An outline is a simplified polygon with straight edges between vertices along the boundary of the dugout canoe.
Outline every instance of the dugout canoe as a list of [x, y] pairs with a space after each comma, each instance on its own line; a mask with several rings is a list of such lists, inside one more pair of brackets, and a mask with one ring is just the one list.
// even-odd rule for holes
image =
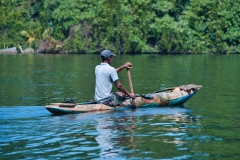
[[[177, 87], [167, 88], [145, 95], [135, 95], [137, 96], [134, 102], [136, 108], [144, 107], [146, 108], [157, 107], [172, 106], [176, 106], [181, 105], [191, 98], [191, 97], [197, 93], [202, 86], [193, 84], [188, 84], [190, 85], [184, 85]], [[67, 114], [82, 113], [95, 111], [120, 110], [132, 109], [132, 101], [130, 98], [126, 98], [123, 102], [121, 106], [112, 107], [102, 104], [97, 104], [94, 102], [72, 103], [52, 103], [48, 105], [45, 106], [46, 109], [53, 114]]]

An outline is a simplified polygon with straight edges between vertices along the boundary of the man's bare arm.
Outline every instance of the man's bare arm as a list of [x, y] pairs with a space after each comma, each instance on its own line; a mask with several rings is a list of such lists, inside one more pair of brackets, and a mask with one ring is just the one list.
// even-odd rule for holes
[[122, 69], [126, 68], [130, 68], [128, 69], [132, 68], [132, 64], [130, 62], [126, 62], [123, 66], [116, 68], [116, 72], [119, 73]]
[[121, 84], [119, 80], [118, 80], [114, 82], [116, 83], [115, 84], [119, 91], [123, 92], [124, 93], [130, 97], [134, 99], [136, 98], [134, 94], [132, 94], [126, 90], [122, 84]]

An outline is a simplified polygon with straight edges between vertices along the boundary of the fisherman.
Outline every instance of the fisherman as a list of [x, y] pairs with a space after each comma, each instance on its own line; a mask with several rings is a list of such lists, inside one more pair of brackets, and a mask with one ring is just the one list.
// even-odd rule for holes
[[[117, 73], [119, 73], [122, 69], [126, 68], [128, 69], [132, 68], [132, 64], [130, 62], [126, 62], [123, 66], [120, 67], [115, 69], [115, 68], [110, 66], [112, 62], [113, 58], [113, 56], [117, 56], [114, 54], [109, 50], [103, 50], [100, 55], [102, 60], [101, 64], [96, 66], [95, 70], [96, 80], [95, 93], [94, 100], [98, 103], [107, 104], [105, 105], [112, 106], [112, 107], [121, 105], [121, 104], [124, 99], [126, 95], [132, 98], [133, 99], [135, 99], [135, 95], [127, 91], [122, 84], [121, 84]], [[118, 92], [112, 93], [112, 84], [114, 81], [115, 85], [120, 92]]]

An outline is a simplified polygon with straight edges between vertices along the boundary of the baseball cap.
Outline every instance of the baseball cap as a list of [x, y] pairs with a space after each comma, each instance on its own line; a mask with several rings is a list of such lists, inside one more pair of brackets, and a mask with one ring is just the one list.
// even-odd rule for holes
[[100, 55], [101, 55], [101, 57], [107, 58], [111, 56], [117, 56], [114, 54], [109, 50], [103, 50]]

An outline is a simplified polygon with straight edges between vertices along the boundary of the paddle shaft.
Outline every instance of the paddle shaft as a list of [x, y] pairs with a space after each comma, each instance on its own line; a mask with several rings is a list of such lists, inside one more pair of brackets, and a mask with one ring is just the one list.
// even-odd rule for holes
[[[132, 82], [131, 78], [130, 69], [127, 69], [128, 77], [129, 83], [131, 94], [134, 94]], [[132, 99], [132, 109], [136, 109], [136, 106], [134, 102], [134, 99]]]
[[130, 69], [127, 69], [127, 71], [129, 83], [131, 94], [134, 94], [132, 82], [131, 77]]

